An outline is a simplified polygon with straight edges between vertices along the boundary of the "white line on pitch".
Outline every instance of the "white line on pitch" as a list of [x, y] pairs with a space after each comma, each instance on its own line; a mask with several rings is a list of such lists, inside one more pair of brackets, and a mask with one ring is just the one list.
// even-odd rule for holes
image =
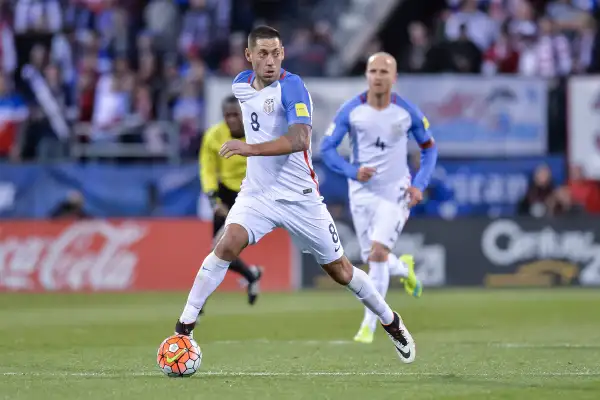
[[518, 373], [520, 372], [495, 374], [485, 373], [447, 373], [425, 372], [379, 372], [375, 371], [359, 372], [330, 372], [326, 371], [312, 372], [236, 372], [214, 371], [208, 371], [206, 372], [198, 372], [197, 375], [214, 376], [263, 376], [267, 377], [274, 376], [286, 376], [290, 377], [299, 376], [420, 376], [443, 377], [496, 377], [520, 375], [529, 376], [600, 376], [600, 372], [585, 371], [563, 372]]
[[354, 342], [347, 340], [280, 340], [258, 339], [252, 340], [224, 340], [204, 342], [208, 345], [215, 344], [222, 345], [253, 344], [275, 344], [298, 345], [342, 345], [353, 344]]
[[510, 348], [569, 348], [600, 349], [600, 345], [586, 344], [564, 343], [551, 343], [547, 344], [537, 343], [506, 343], [498, 342], [488, 344], [493, 347]]
[[[593, 376], [600, 376], [600, 372], [594, 371], [554, 372], [541, 372], [537, 373], [533, 372], [495, 373], [446, 373], [424, 372], [379, 372], [375, 371], [359, 372], [330, 372], [326, 371], [298, 372], [253, 372], [201, 371], [195, 374], [201, 376], [234, 377], [305, 377], [328, 376], [395, 376], [399, 377], [404, 376], [443, 377], [481, 377], [498, 378], [518, 375], [520, 376], [543, 377]], [[3, 372], [0, 375], [5, 376], [42, 377], [87, 377], [110, 378], [121, 378], [135, 376], [161, 376], [160, 370], [155, 372], [119, 373], [91, 372]]]
[[[221, 340], [204, 342], [200, 342], [201, 345], [235, 345], [258, 344], [272, 345], [274, 344], [297, 345], [354, 345], [354, 341], [338, 339], [340, 340], [281, 340], [259, 339], [252, 339], [248, 340]], [[493, 342], [450, 342], [445, 345], [471, 346], [485, 346], [501, 348], [579, 348], [600, 349], [600, 345], [596, 344], [555, 343], [544, 344], [540, 343], [515, 343]]]

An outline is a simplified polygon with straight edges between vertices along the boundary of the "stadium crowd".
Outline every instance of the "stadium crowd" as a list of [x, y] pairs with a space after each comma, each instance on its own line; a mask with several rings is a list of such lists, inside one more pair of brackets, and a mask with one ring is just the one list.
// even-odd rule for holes
[[[181, 155], [195, 158], [205, 125], [203, 118], [203, 82], [209, 74], [233, 76], [248, 66], [243, 56], [246, 32], [257, 22], [267, 22], [281, 29], [286, 43], [286, 67], [303, 76], [321, 76], [325, 74], [328, 57], [335, 52], [328, 20], [297, 18], [320, 0], [274, 1], [188, 0], [0, 0], [0, 158], [16, 161], [40, 157], [61, 158], [69, 155], [68, 142], [113, 143], [143, 143], [150, 151], [166, 146], [165, 130], [150, 123], [155, 120], [172, 121]], [[600, 50], [598, 45], [595, 13], [598, 3], [594, 0], [449, 0], [432, 24], [414, 20], [408, 26], [409, 43], [403, 47], [399, 61], [402, 72], [446, 72], [494, 74], [501, 73], [554, 77], [600, 70]], [[367, 54], [382, 48], [381, 42], [375, 40], [367, 48]], [[354, 71], [363, 74], [364, 63], [359, 62]]]
[[565, 185], [557, 185], [553, 178], [551, 170], [545, 165], [540, 165], [534, 172], [529, 186], [526, 193], [519, 203], [517, 213], [524, 216], [530, 216], [538, 218], [550, 216], [581, 215], [586, 213], [595, 214], [600, 214], [600, 187], [597, 182], [584, 179], [581, 168], [572, 165], [569, 171], [569, 182]]
[[[266, 22], [277, 24], [272, 15], [282, 18], [295, 14], [300, 3], [307, 8], [315, 1], [279, 2], [279, 7], [252, 7], [251, 2], [230, 0], [15, 0], [0, 0], [0, 56], [2, 71], [0, 78], [0, 157], [15, 161], [37, 158], [61, 158], [69, 154], [67, 143], [75, 134], [77, 141], [96, 143], [145, 143], [150, 151], [165, 145], [165, 132], [149, 122], [156, 120], [175, 122], [181, 152], [184, 156], [195, 157], [203, 130], [203, 83], [208, 74], [233, 76], [248, 67], [243, 56], [247, 31], [261, 18]], [[303, 74], [322, 75], [326, 55], [330, 48], [328, 23], [317, 23], [311, 26], [295, 25], [293, 29], [286, 29], [288, 64]]]
[[420, 21], [412, 21], [408, 26], [409, 42], [400, 58], [402, 72], [437, 73], [441, 72], [497, 74], [516, 74], [524, 76], [537, 76], [552, 78], [589, 72], [600, 72], [600, 48], [598, 44], [597, 20], [598, 2], [594, 0], [447, 0], [447, 7], [429, 27]]

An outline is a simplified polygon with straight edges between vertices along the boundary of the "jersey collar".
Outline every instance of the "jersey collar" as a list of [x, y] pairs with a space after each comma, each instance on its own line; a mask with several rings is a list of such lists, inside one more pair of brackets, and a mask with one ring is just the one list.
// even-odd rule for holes
[[[252, 72], [248, 79], [248, 84], [254, 89], [252, 86], [254, 80], [256, 76], [255, 72]], [[287, 75], [287, 71], [285, 69], [281, 68], [280, 76], [278, 81], [279, 81], [283, 80], [286, 76]]]

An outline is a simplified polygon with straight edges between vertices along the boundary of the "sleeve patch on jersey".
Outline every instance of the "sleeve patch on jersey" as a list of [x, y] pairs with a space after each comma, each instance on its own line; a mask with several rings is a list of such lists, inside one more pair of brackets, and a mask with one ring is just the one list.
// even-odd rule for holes
[[297, 103], [295, 104], [296, 116], [299, 117], [310, 117], [309, 114], [306, 104], [302, 103]]
[[422, 120], [424, 127], [425, 130], [428, 130], [430, 126], [430, 124], [428, 120], [424, 115], [422, 119]]
[[326, 132], [325, 131], [325, 136], [331, 136], [333, 133], [336, 127], [336, 125], [335, 123], [331, 123]]

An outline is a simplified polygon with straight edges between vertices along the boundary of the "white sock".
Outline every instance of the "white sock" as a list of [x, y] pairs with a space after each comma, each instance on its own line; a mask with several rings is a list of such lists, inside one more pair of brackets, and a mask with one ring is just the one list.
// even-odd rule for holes
[[[390, 277], [388, 266], [388, 262], [369, 262], [369, 273], [368, 275], [377, 291], [378, 291], [384, 299], [388, 289]], [[361, 327], [368, 326], [371, 331], [374, 332], [377, 325], [377, 316], [367, 308], [365, 306], [365, 313]]]
[[220, 259], [212, 251], [205, 259], [196, 277], [180, 319], [182, 323], [188, 324], [196, 322], [199, 313], [208, 297], [213, 293], [223, 280], [226, 274], [228, 268], [231, 262]]
[[392, 276], [397, 276], [408, 277], [409, 271], [407, 265], [401, 261], [398, 257], [391, 253], [389, 253], [388, 258], [389, 274]]
[[364, 305], [378, 317], [383, 324], [389, 324], [393, 322], [394, 317], [393, 312], [379, 292], [378, 292], [369, 276], [363, 271], [353, 266], [353, 275], [351, 280], [347, 287]]

